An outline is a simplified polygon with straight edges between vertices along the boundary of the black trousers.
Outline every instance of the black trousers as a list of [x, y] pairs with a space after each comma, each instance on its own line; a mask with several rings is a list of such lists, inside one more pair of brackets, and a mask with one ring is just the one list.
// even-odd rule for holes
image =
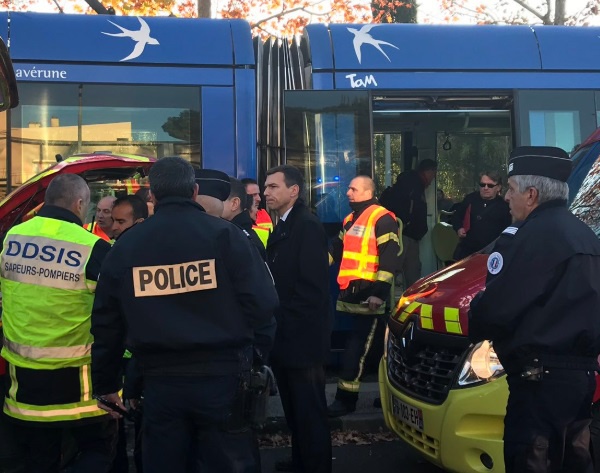
[[[2, 407], [0, 404], [0, 473], [25, 473], [24, 456], [24, 447], [17, 442], [15, 426], [8, 416], [3, 413]], [[0, 399], [3, 404], [7, 386], [7, 382], [6, 375], [0, 375]]]
[[355, 404], [358, 398], [358, 394], [361, 380], [365, 370], [367, 357], [374, 343], [378, 325], [381, 324], [384, 316], [375, 316], [369, 315], [358, 314], [354, 315], [350, 315], [351, 325], [342, 359], [342, 368], [339, 375], [336, 399], [351, 404]]
[[142, 440], [143, 444], [143, 467], [145, 473], [155, 473], [197, 471], [204, 473], [254, 473], [260, 470], [256, 460], [257, 448], [252, 430], [232, 417], [240, 380], [239, 375], [227, 375], [223, 376], [144, 376], [144, 407]]
[[505, 420], [504, 443], [504, 454], [507, 473], [533, 472], [572, 473], [594, 473], [589, 446], [592, 396], [595, 388], [594, 372], [547, 368], [550, 373], [545, 373], [543, 379], [539, 381], [522, 380], [518, 375], [508, 375], [507, 379], [510, 390]]
[[118, 419], [118, 432], [114, 458], [110, 473], [129, 473], [129, 461], [127, 453], [127, 428], [125, 424], [125, 419]]
[[273, 371], [275, 375], [286, 419], [292, 438], [292, 460], [295, 473], [330, 473], [332, 469], [332, 452], [330, 431], [327, 416], [327, 408], [325, 394], [325, 373], [322, 365], [305, 368], [294, 368], [273, 364]]
[[40, 426], [38, 422], [20, 423], [15, 423], [14, 430], [17, 440], [23, 449], [23, 456], [22, 460], [26, 473], [58, 473], [61, 468], [61, 457], [63, 450], [63, 439], [68, 438], [75, 443], [77, 453], [73, 460], [68, 464], [66, 470], [70, 473], [105, 473], [109, 471], [113, 459], [117, 433], [117, 422], [107, 416], [103, 420], [74, 427], [52, 427]]

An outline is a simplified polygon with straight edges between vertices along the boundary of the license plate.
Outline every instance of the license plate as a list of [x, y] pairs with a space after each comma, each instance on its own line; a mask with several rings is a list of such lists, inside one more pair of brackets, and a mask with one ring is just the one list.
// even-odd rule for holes
[[393, 408], [393, 412], [394, 416], [403, 422], [422, 432], [424, 428], [423, 415], [422, 410], [412, 406], [396, 398], [392, 398]]

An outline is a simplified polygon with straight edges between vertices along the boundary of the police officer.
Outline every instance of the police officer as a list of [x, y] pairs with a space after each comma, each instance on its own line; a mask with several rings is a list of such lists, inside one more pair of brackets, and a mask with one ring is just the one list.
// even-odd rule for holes
[[224, 202], [224, 209], [222, 215], [223, 218], [230, 221], [246, 232], [246, 233], [265, 261], [266, 259], [266, 251], [261, 239], [253, 227], [254, 223], [250, 215], [248, 208], [252, 203], [252, 197], [246, 193], [245, 187], [241, 181], [231, 176], [230, 181], [231, 187], [229, 195]]
[[600, 242], [591, 229], [570, 213], [566, 206], [571, 160], [562, 149], [551, 147], [519, 147], [511, 153], [508, 175], [509, 190], [506, 195], [514, 223], [502, 232], [488, 259], [486, 289], [471, 302], [469, 336], [473, 342], [490, 340], [506, 372], [510, 392], [505, 420], [504, 453], [507, 472], [592, 472], [589, 444], [590, 409], [595, 385], [594, 374], [600, 349]]
[[45, 204], [35, 217], [11, 229], [5, 238], [1, 261], [0, 279], [2, 284], [4, 345], [1, 354], [9, 363], [9, 385], [4, 400], [4, 411], [16, 424], [18, 441], [24, 445], [23, 460], [27, 471], [59, 472], [61, 458], [61, 443], [63, 431], [67, 429], [80, 450], [72, 471], [91, 472], [106, 472], [111, 464], [117, 424], [97, 406], [91, 395], [90, 354], [92, 339], [90, 332], [90, 319], [95, 288], [101, 264], [110, 248], [110, 244], [82, 228], [82, 221], [86, 214], [90, 199], [90, 190], [82, 178], [71, 173], [55, 177], [46, 190]]
[[195, 169], [196, 182], [198, 185], [198, 194], [195, 201], [204, 209], [207, 214], [221, 218], [224, 208], [224, 201], [228, 198], [230, 191], [230, 177], [225, 173], [221, 171], [210, 169]]
[[[95, 338], [92, 350], [92, 373], [96, 393], [123, 408], [118, 392], [120, 386], [119, 365], [126, 338], [142, 368], [144, 380], [144, 412], [143, 461], [145, 473], [185, 472], [192, 460], [212, 471], [226, 472], [257, 471], [252, 434], [240, 412], [243, 393], [240, 388], [247, 380], [251, 363], [251, 346], [254, 328], [268, 322], [277, 304], [277, 296], [265, 265], [241, 231], [229, 222], [207, 215], [195, 201], [198, 190], [192, 166], [182, 158], [170, 157], [157, 161], [149, 172], [150, 188], [156, 203], [155, 215], [141, 225], [132, 227], [116, 242], [103, 267], [92, 317], [92, 331]], [[240, 260], [250, 260], [248, 265], [238, 266]], [[115, 410], [106, 407], [113, 416], [120, 416]]]
[[369, 176], [358, 176], [349, 183], [347, 195], [352, 212], [345, 218], [339, 237], [333, 244], [333, 258], [341, 263], [337, 280], [340, 287], [337, 310], [351, 315], [350, 320], [350, 330], [342, 360], [342, 371], [339, 377], [335, 401], [328, 407], [328, 416], [335, 417], [345, 415], [355, 410], [366, 358], [371, 348], [377, 327], [389, 306], [392, 285], [400, 251], [398, 234], [399, 227], [394, 214], [380, 205], [374, 197], [375, 185]]

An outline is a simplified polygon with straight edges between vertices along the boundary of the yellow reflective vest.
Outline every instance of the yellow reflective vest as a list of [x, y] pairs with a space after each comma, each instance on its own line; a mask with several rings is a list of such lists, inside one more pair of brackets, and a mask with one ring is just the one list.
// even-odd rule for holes
[[[96, 282], [86, 279], [86, 267], [94, 246], [99, 238], [76, 224], [52, 218], [36, 216], [32, 219], [14, 227], [6, 235], [0, 261], [0, 280], [3, 299], [3, 320], [4, 342], [1, 355], [8, 361], [11, 385], [5, 400], [4, 411], [7, 415], [22, 420], [42, 422], [70, 421], [104, 415], [92, 397], [91, 372], [91, 346], [93, 339], [90, 332], [92, 307]], [[45, 397], [34, 392], [45, 382], [49, 386]]]

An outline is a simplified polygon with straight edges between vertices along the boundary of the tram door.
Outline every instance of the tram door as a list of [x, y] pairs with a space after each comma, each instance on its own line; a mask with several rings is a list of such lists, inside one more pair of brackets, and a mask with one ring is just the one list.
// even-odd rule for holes
[[501, 110], [460, 107], [455, 100], [452, 105], [460, 110], [432, 110], [431, 104], [412, 102], [408, 99], [392, 98], [373, 103], [373, 113], [375, 178], [380, 192], [394, 182], [398, 173], [416, 168], [417, 163], [424, 159], [434, 159], [438, 165], [437, 178], [425, 192], [428, 209], [428, 226], [430, 230], [420, 242], [420, 257], [422, 264], [422, 277], [440, 268], [442, 264], [435, 253], [431, 230], [439, 221], [442, 210], [449, 211], [453, 203], [461, 202], [466, 194], [478, 190], [479, 173], [485, 171], [498, 171], [505, 176], [507, 158], [512, 148], [512, 123], [510, 107], [503, 103]]

